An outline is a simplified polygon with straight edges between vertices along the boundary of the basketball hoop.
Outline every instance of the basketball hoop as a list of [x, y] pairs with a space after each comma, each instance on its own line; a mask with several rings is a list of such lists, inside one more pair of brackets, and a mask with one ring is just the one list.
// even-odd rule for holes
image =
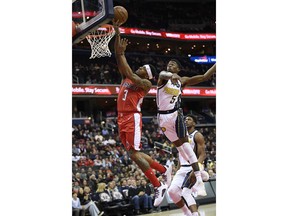
[[106, 24], [98, 28], [91, 31], [86, 37], [91, 47], [91, 54], [90, 59], [93, 59], [97, 57], [97, 58], [109, 56], [108, 57], [112, 56], [108, 45], [110, 41], [115, 34], [115, 31], [112, 25]]

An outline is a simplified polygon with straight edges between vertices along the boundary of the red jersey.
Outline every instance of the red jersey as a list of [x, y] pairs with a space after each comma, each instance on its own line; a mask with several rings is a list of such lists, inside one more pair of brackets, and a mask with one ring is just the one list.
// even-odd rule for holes
[[120, 89], [117, 100], [117, 108], [118, 112], [141, 112], [141, 106], [145, 95], [145, 91], [134, 84], [130, 79], [126, 78], [122, 81], [120, 88]]

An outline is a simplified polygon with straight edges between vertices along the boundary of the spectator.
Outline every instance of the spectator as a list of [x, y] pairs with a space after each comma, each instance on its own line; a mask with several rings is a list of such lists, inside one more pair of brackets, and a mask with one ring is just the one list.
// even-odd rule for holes
[[[100, 183], [98, 183], [97, 189], [95, 195], [93, 197], [95, 198], [92, 200], [97, 201], [108, 204], [108, 203], [112, 201], [112, 198], [106, 188], [107, 187], [106, 183], [102, 182]], [[103, 205], [106, 206], [108, 205]]]
[[123, 165], [127, 166], [131, 164], [132, 164], [132, 160], [130, 158], [130, 156], [129, 158], [126, 154], [121, 160]]
[[82, 181], [87, 179], [87, 175], [85, 170], [83, 167], [81, 170], [80, 177]]
[[130, 198], [134, 207], [135, 214], [138, 215], [140, 214], [140, 208], [142, 204], [143, 208], [143, 213], [149, 213], [148, 208], [151, 209], [152, 209], [152, 202], [149, 202], [148, 195], [138, 187], [137, 187], [135, 178], [131, 182], [132, 184], [129, 189], [128, 191], [128, 195]]
[[74, 192], [72, 196], [72, 211], [74, 215], [75, 216], [79, 216], [81, 211], [81, 216], [84, 216], [85, 212], [82, 210], [82, 206], [81, 205], [80, 200], [77, 196], [77, 192]]
[[172, 155], [167, 159], [166, 164], [167, 166], [171, 166], [169, 165], [173, 166], [171, 165], [175, 166], [174, 161], [174, 157]]
[[128, 194], [129, 186], [127, 184], [127, 180], [126, 179], [122, 179], [120, 182], [121, 185], [118, 187], [118, 190], [123, 194], [125, 198], [128, 198]]
[[78, 192], [80, 188], [79, 182], [77, 181], [75, 181], [73, 187], [73, 192]]
[[75, 162], [79, 161], [81, 157], [73, 153], [72, 157], [72, 161]]
[[102, 143], [102, 142], [104, 138], [103, 136], [102, 136], [100, 131], [98, 131], [94, 138], [96, 142], [98, 142]]
[[80, 154], [80, 149], [75, 145], [77, 144], [73, 144], [72, 147], [72, 154], [76, 154], [74, 155], [77, 156]]
[[[93, 200], [101, 203], [101, 205], [105, 211], [107, 211], [108, 216], [110, 212], [111, 210], [114, 214], [118, 211], [120, 211], [120, 210], [119, 206], [115, 206], [112, 201], [112, 198], [106, 188], [106, 183], [102, 182], [98, 184], [98, 188], [96, 192], [93, 197]], [[118, 215], [121, 213], [117, 214]]]
[[208, 169], [209, 178], [211, 179], [215, 179], [216, 178], [216, 174], [214, 173], [213, 169]]
[[85, 188], [84, 186], [84, 194], [82, 200], [80, 200], [82, 206], [85, 211], [88, 210], [91, 215], [92, 216], [100, 216], [104, 214], [104, 212], [99, 210], [95, 203], [92, 201], [91, 196], [93, 194], [90, 194], [90, 189], [87, 185]]
[[148, 199], [148, 212], [152, 212], [152, 208], [153, 208], [152, 204], [154, 200], [154, 188], [152, 184], [150, 183], [148, 184], [146, 179], [142, 178], [140, 181], [140, 191], [144, 191], [145, 193], [146, 195], [147, 193]]
[[91, 174], [89, 178], [88, 184], [92, 191], [95, 191], [96, 190], [96, 186], [97, 180], [94, 174]]
[[99, 168], [103, 165], [101, 156], [97, 155], [96, 154], [96, 158], [94, 160], [94, 165]]
[[80, 173], [76, 173], [75, 176], [75, 182], [78, 182], [79, 185], [82, 185], [82, 180], [80, 176]]

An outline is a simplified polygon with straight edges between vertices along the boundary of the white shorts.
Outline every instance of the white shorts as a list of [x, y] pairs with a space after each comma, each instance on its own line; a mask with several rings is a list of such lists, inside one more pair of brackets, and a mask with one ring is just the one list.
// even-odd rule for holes
[[[173, 185], [178, 187], [181, 188], [182, 186], [187, 173], [191, 171], [192, 169], [192, 167], [190, 166], [186, 167], [182, 167], [182, 165], [180, 168], [175, 174], [171, 183], [171, 184], [170, 188]], [[201, 176], [203, 180], [204, 181], [208, 181], [209, 179], [209, 174], [204, 170], [201, 171]]]
[[159, 126], [160, 127], [162, 131], [169, 140], [169, 141], [173, 142], [178, 140], [179, 139], [184, 137], [187, 136], [187, 132], [186, 125], [185, 125], [183, 113], [181, 109], [179, 109], [172, 113], [168, 114], [158, 114], [157, 118]]
[[175, 174], [171, 183], [170, 188], [173, 185], [178, 187], [181, 188], [183, 184], [186, 174], [192, 170], [192, 167], [191, 166], [187, 167], [183, 167], [181, 166], [180, 168]]

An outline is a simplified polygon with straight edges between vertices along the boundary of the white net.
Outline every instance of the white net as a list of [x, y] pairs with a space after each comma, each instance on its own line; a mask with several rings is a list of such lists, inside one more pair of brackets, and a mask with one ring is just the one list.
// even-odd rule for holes
[[101, 27], [90, 32], [86, 37], [86, 38], [91, 46], [91, 54], [90, 59], [93, 59], [97, 57], [97, 58], [109, 56], [108, 57], [112, 56], [108, 45], [110, 41], [115, 34], [115, 31], [112, 25], [105, 25]]

